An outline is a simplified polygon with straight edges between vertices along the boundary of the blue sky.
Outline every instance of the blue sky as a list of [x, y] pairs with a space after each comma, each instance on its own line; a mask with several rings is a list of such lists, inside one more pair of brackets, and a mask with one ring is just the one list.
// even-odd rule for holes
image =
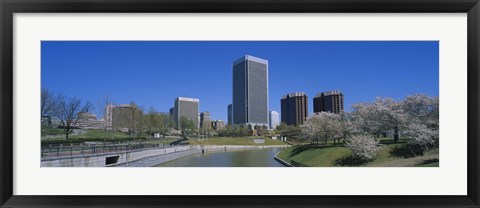
[[146, 109], [153, 107], [160, 112], [167, 112], [173, 105], [175, 98], [180, 96], [200, 98], [200, 111], [210, 111], [212, 119], [227, 119], [227, 105], [231, 103], [232, 95], [232, 62], [244, 55], [248, 54], [269, 60], [269, 99], [270, 109], [280, 112], [280, 100], [283, 95], [292, 92], [306, 92], [309, 99], [309, 113], [313, 112], [312, 99], [317, 93], [334, 89], [342, 90], [345, 95], [345, 110], [350, 112], [352, 103], [371, 101], [377, 96], [401, 99], [408, 95], [419, 93], [425, 93], [431, 96], [439, 96], [439, 43], [435, 41], [43, 41], [41, 49], [41, 84], [43, 88], [97, 104], [107, 95], [118, 104], [134, 102]]

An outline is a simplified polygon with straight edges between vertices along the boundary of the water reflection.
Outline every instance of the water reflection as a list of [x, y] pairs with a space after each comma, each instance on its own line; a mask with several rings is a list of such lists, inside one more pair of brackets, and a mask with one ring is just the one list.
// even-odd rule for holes
[[232, 151], [222, 152], [224, 151], [216, 152], [205, 152], [205, 154], [197, 154], [158, 165], [155, 167], [286, 167], [274, 159], [274, 155], [278, 152], [282, 150], [282, 148], [266, 148], [264, 149], [256, 149], [242, 150]]

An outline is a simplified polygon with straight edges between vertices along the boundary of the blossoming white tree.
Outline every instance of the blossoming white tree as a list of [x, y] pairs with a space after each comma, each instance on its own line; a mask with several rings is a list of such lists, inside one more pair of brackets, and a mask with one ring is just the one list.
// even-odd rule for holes
[[418, 145], [426, 148], [434, 144], [435, 140], [434, 141], [435, 136], [439, 133], [436, 130], [429, 128], [424, 124], [413, 123], [408, 126], [407, 130], [405, 130], [405, 136], [409, 139], [407, 143]]
[[396, 142], [399, 137], [399, 129], [403, 127], [407, 119], [403, 110], [401, 103], [396, 101], [391, 98], [381, 98], [377, 97], [373, 103], [363, 103], [353, 104], [352, 106], [354, 110], [353, 113], [353, 118], [352, 118], [354, 122], [362, 132], [368, 133], [376, 137], [379, 137], [379, 135], [388, 131], [394, 131], [394, 138]]
[[430, 97], [424, 94], [417, 94], [408, 97], [401, 101], [397, 101], [391, 98], [383, 98], [377, 97], [374, 102], [352, 104], [353, 111], [340, 114], [342, 115], [324, 112], [318, 113], [310, 117], [301, 127], [303, 137], [311, 143], [318, 143], [320, 141], [326, 144], [330, 139], [335, 143], [344, 137], [347, 142], [345, 146], [352, 150], [354, 157], [367, 160], [372, 159], [381, 147], [376, 139], [382, 134], [389, 132], [393, 133], [395, 143], [399, 140], [400, 132], [408, 141], [407, 145], [401, 145], [404, 151], [398, 151], [403, 155], [407, 155], [411, 153], [418, 154], [422, 154], [430, 148], [434, 148], [437, 144], [439, 128], [439, 103], [438, 97]]
[[439, 101], [438, 97], [430, 97], [424, 94], [417, 94], [406, 97], [402, 103], [402, 107], [407, 117], [409, 122], [404, 132], [405, 135], [408, 139], [407, 147], [411, 149], [411, 150], [415, 150], [416, 154], [423, 154], [427, 150], [433, 147], [435, 147], [435, 143], [439, 136]]
[[372, 159], [376, 154], [380, 148], [379, 147], [378, 141], [375, 140], [372, 136], [366, 135], [355, 135], [348, 139], [346, 143], [346, 147], [350, 149], [352, 152], [354, 157], [356, 157], [367, 160]]
[[425, 94], [417, 94], [406, 97], [402, 103], [402, 107], [407, 116], [410, 123], [414, 123], [423, 124], [435, 131], [438, 130], [439, 124], [439, 101], [438, 97], [430, 97]]
[[325, 112], [321, 112], [310, 117], [307, 120], [301, 127], [303, 135], [312, 143], [316, 141], [317, 145], [319, 141], [323, 141], [325, 144], [329, 140], [333, 140], [335, 144], [338, 139], [342, 138], [344, 133], [344, 127], [340, 116], [336, 114], [332, 113]]

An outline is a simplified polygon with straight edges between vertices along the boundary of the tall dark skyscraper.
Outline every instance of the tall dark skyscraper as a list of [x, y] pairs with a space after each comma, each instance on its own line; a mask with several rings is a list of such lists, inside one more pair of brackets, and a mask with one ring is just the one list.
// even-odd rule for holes
[[269, 123], [268, 120], [269, 116], [268, 91], [268, 61], [266, 60], [248, 55], [245, 55], [233, 63], [233, 86], [232, 115], [233, 125], [240, 125], [263, 126], [268, 127]]
[[319, 93], [315, 96], [313, 100], [314, 104], [314, 113], [321, 112], [329, 112], [338, 114], [344, 112], [344, 97], [343, 93], [339, 90], [332, 90], [325, 92]]
[[306, 94], [302, 92], [296, 92], [294, 93], [290, 93], [282, 97], [281, 102], [281, 121], [289, 125], [299, 125], [303, 124], [306, 120], [308, 116], [308, 98]]

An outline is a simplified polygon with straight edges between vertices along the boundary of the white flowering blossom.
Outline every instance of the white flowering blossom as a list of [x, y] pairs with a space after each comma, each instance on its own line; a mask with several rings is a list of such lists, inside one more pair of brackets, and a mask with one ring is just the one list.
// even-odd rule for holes
[[410, 123], [414, 123], [424, 124], [428, 126], [429, 128], [438, 130], [439, 122], [439, 97], [430, 97], [425, 94], [417, 94], [406, 97], [402, 103], [402, 107], [408, 117]]
[[422, 146], [423, 147], [428, 147], [434, 144], [436, 136], [437, 138], [438, 136], [438, 131], [434, 129], [429, 128], [424, 124], [413, 123], [408, 125], [406, 130], [405, 131], [405, 136], [409, 139], [408, 143]]
[[306, 122], [301, 126], [302, 132], [306, 139], [313, 143], [314, 142], [322, 141], [325, 143], [332, 138], [334, 140], [343, 137], [344, 129], [341, 118], [339, 115], [332, 113], [325, 112], [321, 112], [312, 116], [308, 118]]
[[351, 137], [351, 138], [347, 140], [346, 147], [352, 150], [354, 156], [357, 157], [364, 159], [371, 159], [375, 156], [379, 149], [380, 149], [379, 144], [372, 136], [362, 135], [356, 135]]
[[359, 103], [352, 106], [354, 110], [353, 115], [353, 120], [355, 124], [357, 124], [359, 129], [366, 133], [369, 133], [373, 135], [378, 135], [385, 132], [392, 130], [396, 130], [400, 127], [405, 123], [407, 119], [400, 102], [398, 102], [390, 98], [383, 98], [377, 97], [374, 103]]

